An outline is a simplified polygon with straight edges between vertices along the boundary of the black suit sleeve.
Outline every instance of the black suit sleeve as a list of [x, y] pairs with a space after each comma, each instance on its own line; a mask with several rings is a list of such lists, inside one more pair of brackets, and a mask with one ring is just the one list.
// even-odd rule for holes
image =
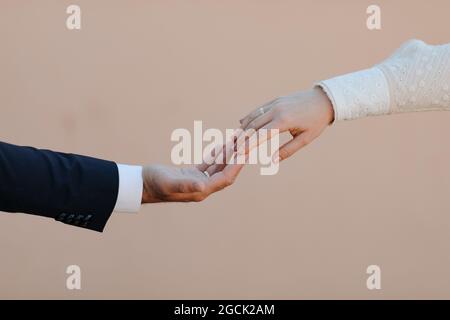
[[29, 147], [22, 147], [0, 142], [0, 211], [13, 212], [20, 212], [53, 218], [65, 223], [102, 232], [114, 208], [117, 198], [119, 181], [117, 165], [113, 162], [79, 155], [61, 153]]

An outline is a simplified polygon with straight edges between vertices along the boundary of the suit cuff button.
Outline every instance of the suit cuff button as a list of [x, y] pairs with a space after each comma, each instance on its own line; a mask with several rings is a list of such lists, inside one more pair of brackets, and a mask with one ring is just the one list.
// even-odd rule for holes
[[57, 221], [63, 221], [65, 219], [66, 215], [66, 213], [63, 213], [59, 214], [56, 218]]

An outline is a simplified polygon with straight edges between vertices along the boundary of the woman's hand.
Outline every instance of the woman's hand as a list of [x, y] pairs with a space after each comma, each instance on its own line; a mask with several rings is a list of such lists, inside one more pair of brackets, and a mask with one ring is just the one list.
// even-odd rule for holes
[[[334, 113], [332, 105], [329, 99], [320, 87], [315, 88], [288, 96], [278, 98], [258, 108], [239, 121], [243, 130], [253, 129], [257, 131], [260, 129], [277, 129], [281, 132], [289, 131], [293, 138], [281, 147], [273, 156], [274, 163], [284, 160], [309, 143], [319, 136], [322, 132], [334, 119]], [[264, 141], [257, 141], [258, 145]]]

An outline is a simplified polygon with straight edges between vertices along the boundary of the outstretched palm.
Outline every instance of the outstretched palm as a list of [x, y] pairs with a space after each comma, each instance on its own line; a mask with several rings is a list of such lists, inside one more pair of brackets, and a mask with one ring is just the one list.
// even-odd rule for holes
[[144, 167], [143, 172], [144, 188], [143, 203], [170, 201], [178, 202], [201, 201], [211, 194], [220, 190], [232, 184], [242, 168], [243, 164], [211, 164], [211, 165], [204, 163], [198, 166], [182, 167], [176, 167], [161, 165], [151, 165]]

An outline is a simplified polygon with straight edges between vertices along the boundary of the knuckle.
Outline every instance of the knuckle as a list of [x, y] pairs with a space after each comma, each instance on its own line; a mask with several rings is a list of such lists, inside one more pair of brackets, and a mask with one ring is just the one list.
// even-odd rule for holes
[[233, 178], [235, 177], [228, 177], [226, 180], [226, 185], [229, 186], [233, 184], [235, 179]]
[[283, 105], [283, 101], [281, 99], [277, 99], [273, 104], [273, 109], [276, 111], [280, 111], [281, 108], [282, 110]]
[[246, 127], [246, 130], [254, 130], [255, 126], [255, 121], [250, 122]]
[[282, 106], [284, 105], [286, 100], [286, 96], [280, 96], [278, 97], [274, 100], [274, 101], [273, 105], [278, 106]]
[[256, 123], [253, 122], [251, 127], [247, 127], [245, 133], [245, 137], [248, 138], [253, 135], [256, 131]]
[[205, 192], [206, 187], [204, 186], [206, 185], [200, 182], [196, 182], [195, 184], [194, 182], [194, 190], [198, 192], [203, 192], [201, 193]]
[[277, 116], [278, 120], [282, 123], [286, 123], [290, 121], [290, 117], [288, 113], [283, 110], [279, 112]]
[[311, 143], [312, 139], [311, 137], [307, 136], [306, 136], [302, 138], [302, 144], [305, 146]]
[[281, 99], [280, 95], [279, 97], [276, 97], [273, 101], [272, 99], [271, 105], [276, 106], [277, 104]]
[[221, 189], [225, 188], [231, 185], [232, 183], [231, 179], [227, 177], [227, 178], [224, 179], [221, 186]]
[[281, 159], [285, 159], [289, 157], [291, 154], [292, 153], [288, 150], [286, 149], [282, 149], [279, 151], [279, 155]]

